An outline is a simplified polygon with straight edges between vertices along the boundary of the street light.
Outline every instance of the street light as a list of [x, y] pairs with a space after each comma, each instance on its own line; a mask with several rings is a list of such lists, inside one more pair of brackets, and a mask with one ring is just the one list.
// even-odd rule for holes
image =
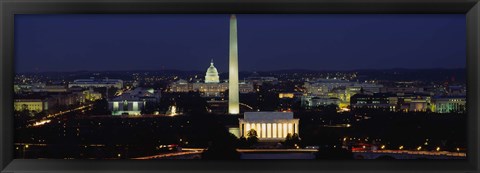
[[30, 148], [29, 147], [28, 143], [26, 146], [25, 144], [23, 148], [23, 152], [22, 155], [23, 153], [23, 158], [25, 158], [26, 150], [26, 149]]
[[398, 148], [401, 150], [405, 147], [403, 145]]

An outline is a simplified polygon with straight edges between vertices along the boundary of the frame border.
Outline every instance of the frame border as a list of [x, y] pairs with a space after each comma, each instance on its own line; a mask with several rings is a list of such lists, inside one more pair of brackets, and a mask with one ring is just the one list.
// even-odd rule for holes
[[[85, 0], [0, 0], [0, 17], [1, 21], [0, 36], [0, 84], [0, 168], [1, 172], [127, 172], [221, 172], [275, 172], [279, 171], [296, 172], [370, 172], [374, 171], [391, 172], [479, 172], [479, 127], [480, 69], [480, 9], [479, 0], [246, 0], [242, 1], [232, 0]], [[372, 14], [435, 14], [439, 13], [460, 14], [465, 14], [466, 19], [467, 57], [467, 82], [468, 138], [468, 156], [466, 161], [447, 160], [423, 161], [398, 160], [394, 162], [384, 161], [308, 161], [288, 160], [270, 161], [264, 160], [220, 161], [206, 161], [172, 160], [152, 161], [120, 160], [113, 161], [103, 160], [53, 160], [13, 159], [13, 98], [14, 58], [14, 14], [121, 14], [190, 13], [255, 13], [259, 14], [270, 13], [284, 13], [288, 14], [299, 13], [327, 13]]]

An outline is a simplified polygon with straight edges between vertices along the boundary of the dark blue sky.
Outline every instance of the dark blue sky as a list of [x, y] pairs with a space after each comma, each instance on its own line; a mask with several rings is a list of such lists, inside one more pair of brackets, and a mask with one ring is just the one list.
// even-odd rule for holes
[[[350, 14], [268, 15], [238, 14], [239, 65], [240, 71], [259, 71], [289, 69], [330, 70], [413, 68], [464, 68], [466, 61], [465, 15], [461, 14], [388, 14]], [[174, 14], [160, 14], [156, 15], [15, 15], [15, 58], [17, 72], [68, 71], [87, 70], [92, 71], [115, 70], [151, 70], [168, 69], [191, 70], [206, 70], [212, 57], [219, 72], [228, 72], [229, 15], [222, 14], [182, 15]]]

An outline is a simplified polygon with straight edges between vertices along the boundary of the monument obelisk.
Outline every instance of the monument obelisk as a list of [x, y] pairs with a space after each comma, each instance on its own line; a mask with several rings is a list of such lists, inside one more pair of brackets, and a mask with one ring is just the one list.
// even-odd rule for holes
[[237, 23], [235, 14], [230, 15], [230, 26], [229, 49], [229, 84], [228, 113], [231, 114], [238, 114], [240, 113], [239, 102], [239, 94], [238, 71], [238, 55], [237, 32]]

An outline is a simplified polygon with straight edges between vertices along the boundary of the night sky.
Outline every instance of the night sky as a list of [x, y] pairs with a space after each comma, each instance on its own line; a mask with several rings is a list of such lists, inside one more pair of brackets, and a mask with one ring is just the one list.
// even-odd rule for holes
[[[239, 63], [240, 71], [261, 71], [291, 69], [326, 70], [379, 69], [404, 68], [414, 69], [423, 68], [465, 68], [466, 59], [465, 16], [461, 14], [388, 14], [350, 14], [268, 15], [238, 14]], [[209, 67], [209, 63], [212, 57], [219, 72], [228, 72], [229, 14], [205, 14], [199, 15], [160, 14], [156, 15], [15, 15], [15, 59], [17, 72], [74, 71], [84, 70], [93, 71], [155, 70], [170, 69], [204, 71]]]

